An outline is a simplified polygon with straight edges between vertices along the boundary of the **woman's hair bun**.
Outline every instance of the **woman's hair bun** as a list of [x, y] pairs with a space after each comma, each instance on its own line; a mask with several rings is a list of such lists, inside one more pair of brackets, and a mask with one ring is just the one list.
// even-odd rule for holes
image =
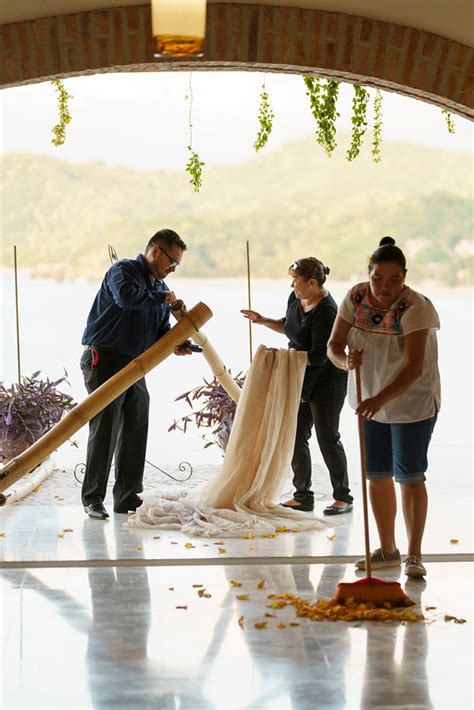
[[395, 245], [396, 242], [395, 241], [392, 237], [388, 236], [385, 236], [380, 240], [379, 245], [380, 247], [388, 245]]
[[324, 272], [327, 276], [328, 275], [330, 274], [330, 268], [328, 266], [324, 266]]

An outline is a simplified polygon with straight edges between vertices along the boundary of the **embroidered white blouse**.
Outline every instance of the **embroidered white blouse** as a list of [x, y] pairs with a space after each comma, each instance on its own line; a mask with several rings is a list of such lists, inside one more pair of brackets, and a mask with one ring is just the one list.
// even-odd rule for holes
[[[404, 336], [418, 330], [429, 329], [422, 375], [402, 394], [389, 402], [375, 414], [373, 420], [383, 423], [407, 423], [425, 420], [433, 416], [440, 407], [441, 400], [436, 331], [440, 326], [438, 314], [428, 298], [406, 286], [396, 301], [387, 309], [374, 306], [369, 300], [369, 282], [354, 285], [339, 306], [339, 316], [352, 325], [346, 340], [350, 349], [364, 348], [364, 355], [361, 369], [362, 399], [374, 396], [393, 381], [405, 364], [404, 355]], [[351, 407], [356, 408], [355, 375], [351, 370], [349, 381], [349, 402]]]

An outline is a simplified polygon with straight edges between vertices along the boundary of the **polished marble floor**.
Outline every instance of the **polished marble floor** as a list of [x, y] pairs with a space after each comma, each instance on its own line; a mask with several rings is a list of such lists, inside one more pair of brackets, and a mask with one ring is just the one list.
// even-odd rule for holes
[[[209, 709], [226, 710], [257, 708], [303, 710], [317, 708], [437, 708], [466, 710], [473, 707], [473, 607], [474, 563], [472, 529], [472, 481], [467, 471], [456, 489], [449, 488], [457, 459], [448, 455], [430, 484], [430, 514], [425, 543], [427, 581], [407, 581], [400, 569], [377, 574], [386, 580], [399, 580], [427, 621], [414, 624], [363, 622], [314, 622], [296, 617], [293, 607], [270, 611], [267, 594], [288, 592], [309, 599], [331, 597], [338, 582], [356, 580], [352, 561], [362, 553], [362, 519], [357, 488], [354, 514], [338, 518], [341, 524], [316, 532], [282, 533], [275, 538], [213, 540], [187, 537], [176, 531], [124, 529], [125, 515], [112, 515], [109, 521], [88, 520], [79, 505], [70, 502], [14, 505], [0, 509], [0, 575], [2, 636], [0, 708], [62, 709], [105, 708]], [[399, 527], [400, 549], [405, 550], [403, 526]], [[267, 628], [257, 629], [255, 625], [266, 620]], [[236, 599], [239, 594], [249, 595], [247, 600]]]

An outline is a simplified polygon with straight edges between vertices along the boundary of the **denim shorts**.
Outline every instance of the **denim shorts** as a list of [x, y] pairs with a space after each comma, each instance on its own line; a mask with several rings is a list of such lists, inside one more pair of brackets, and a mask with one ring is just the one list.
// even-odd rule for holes
[[426, 480], [425, 473], [428, 467], [427, 452], [437, 417], [437, 413], [433, 417], [418, 422], [389, 424], [372, 421], [364, 421], [366, 452], [367, 480], [377, 480], [392, 477], [399, 483], [419, 483]]

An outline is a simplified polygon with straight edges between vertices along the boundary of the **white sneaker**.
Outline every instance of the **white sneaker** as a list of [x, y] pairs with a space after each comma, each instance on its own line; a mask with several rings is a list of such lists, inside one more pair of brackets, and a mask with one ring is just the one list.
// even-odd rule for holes
[[421, 558], [416, 556], [408, 556], [405, 561], [405, 574], [410, 577], [422, 577], [426, 575], [426, 569], [422, 562]]
[[[371, 562], [371, 567], [374, 569], [393, 567], [397, 567], [401, 566], [401, 556], [398, 549], [391, 553], [386, 553], [380, 548], [373, 551], [370, 556]], [[356, 561], [355, 565], [358, 569], [365, 570], [366, 568], [365, 556]]]

